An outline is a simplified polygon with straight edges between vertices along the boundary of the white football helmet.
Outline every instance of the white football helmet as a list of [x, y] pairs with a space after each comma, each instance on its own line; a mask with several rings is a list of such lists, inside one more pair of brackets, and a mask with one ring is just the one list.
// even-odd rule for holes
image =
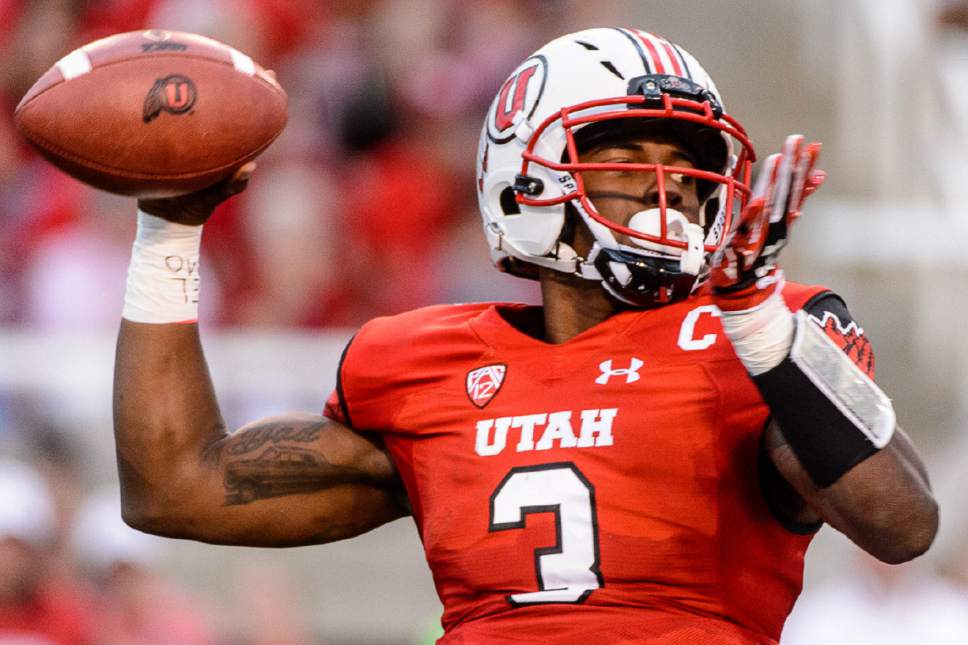
[[[500, 269], [526, 277], [537, 277], [537, 265], [599, 281], [612, 296], [629, 305], [647, 307], [687, 298], [706, 278], [709, 257], [722, 246], [733, 217], [749, 200], [751, 167], [756, 155], [743, 127], [725, 112], [715, 84], [693, 56], [663, 38], [634, 29], [595, 28], [563, 36], [545, 45], [522, 63], [505, 82], [488, 110], [480, 140], [477, 160], [479, 205], [493, 261]], [[698, 158], [698, 168], [651, 164], [580, 164], [575, 134], [587, 125], [633, 118], [679, 140], [688, 139]], [[626, 227], [602, 217], [584, 190], [582, 172], [593, 170], [654, 172], [659, 206], [634, 214]], [[665, 181], [672, 172], [692, 176], [699, 186], [702, 222], [694, 225], [666, 203]], [[579, 257], [566, 239], [569, 203], [596, 240], [588, 257]], [[625, 235], [635, 245], [619, 243], [615, 234]]]

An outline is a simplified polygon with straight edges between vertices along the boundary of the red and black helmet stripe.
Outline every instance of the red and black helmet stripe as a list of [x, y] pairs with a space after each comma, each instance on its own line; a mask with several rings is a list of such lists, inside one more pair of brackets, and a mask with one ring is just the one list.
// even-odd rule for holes
[[634, 33], [643, 44], [646, 52], [653, 62], [657, 73], [663, 74], [672, 73], [678, 76], [682, 76], [681, 69], [675, 69], [680, 66], [676, 59], [672, 56], [673, 69], [668, 70], [660, 55], [658, 47], [662, 43], [656, 43], [648, 35], [641, 32]]
[[682, 53], [682, 50], [678, 46], [671, 42], [670, 45], [677, 55], [682, 62], [686, 77], [691, 80], [694, 80], [688, 65]]
[[620, 28], [615, 28], [615, 30], [622, 34], [625, 38], [629, 40], [635, 48], [643, 63], [646, 75], [653, 73], [650, 63], [642, 44], [637, 38], [625, 30]]
[[669, 41], [659, 36], [638, 30], [615, 29], [621, 33], [632, 43], [642, 61], [646, 74], [671, 74], [692, 80], [692, 75], [687, 62], [680, 49]]

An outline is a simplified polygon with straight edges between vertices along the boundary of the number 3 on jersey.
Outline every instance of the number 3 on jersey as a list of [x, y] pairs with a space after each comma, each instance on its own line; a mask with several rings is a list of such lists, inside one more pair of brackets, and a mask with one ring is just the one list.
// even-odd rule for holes
[[555, 545], [535, 549], [535, 565], [539, 591], [508, 595], [507, 600], [514, 605], [545, 603], [582, 603], [593, 590], [605, 586], [600, 571], [598, 535], [594, 488], [575, 465], [567, 462], [513, 468], [495, 490], [490, 499], [490, 532], [525, 528], [526, 516], [532, 513], [555, 513], [556, 539]]

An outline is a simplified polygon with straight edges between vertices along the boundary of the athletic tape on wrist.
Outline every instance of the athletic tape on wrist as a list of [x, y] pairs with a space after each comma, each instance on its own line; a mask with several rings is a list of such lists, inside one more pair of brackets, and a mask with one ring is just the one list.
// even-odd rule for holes
[[784, 360], [789, 353], [794, 338], [794, 318], [778, 290], [755, 308], [741, 311], [721, 311], [721, 322], [725, 333], [730, 340], [735, 352], [752, 377], [768, 371]]
[[789, 356], [772, 369], [753, 378], [783, 434], [804, 468], [818, 487], [824, 488], [836, 482], [843, 474], [887, 445], [894, 433], [896, 421], [894, 410], [888, 397], [802, 310], [795, 315], [795, 336]]
[[155, 324], [196, 322], [198, 317], [198, 297], [200, 284], [199, 267], [199, 253], [203, 226], [189, 226], [171, 222], [138, 210], [137, 231], [128, 272], [124, 306], [122, 317], [130, 321]]

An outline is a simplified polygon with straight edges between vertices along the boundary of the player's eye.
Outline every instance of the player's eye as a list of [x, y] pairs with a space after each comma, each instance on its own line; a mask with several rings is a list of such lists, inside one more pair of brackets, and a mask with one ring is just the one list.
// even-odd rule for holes
[[669, 176], [673, 181], [681, 185], [686, 186], [692, 186], [695, 182], [695, 177], [681, 173], [670, 173]]

